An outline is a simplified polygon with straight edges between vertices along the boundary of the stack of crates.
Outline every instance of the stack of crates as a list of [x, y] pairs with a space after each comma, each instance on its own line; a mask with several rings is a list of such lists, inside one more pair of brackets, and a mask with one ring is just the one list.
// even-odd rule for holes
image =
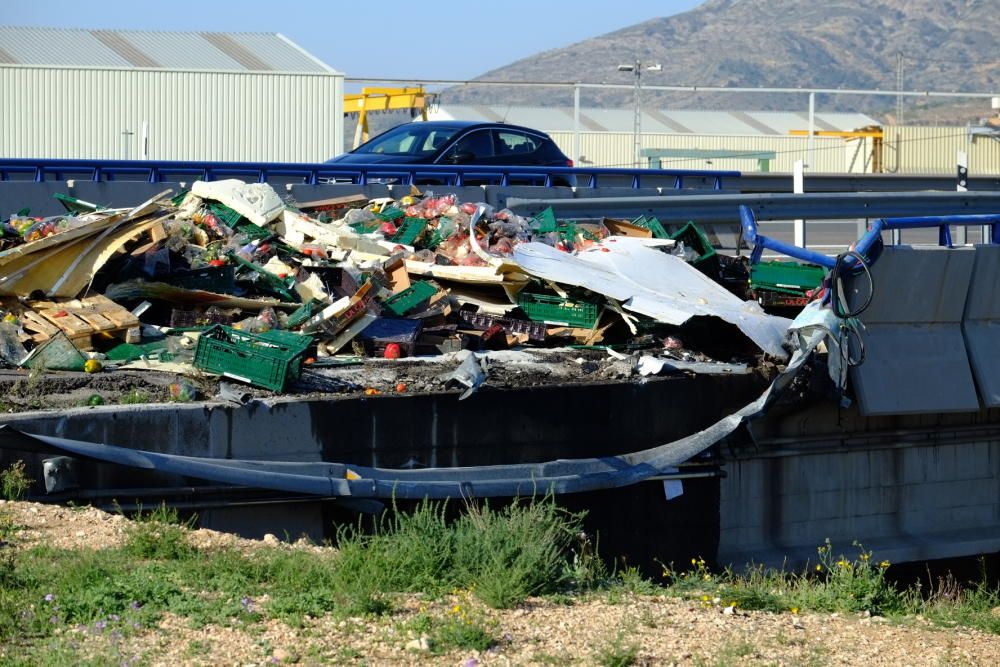
[[818, 266], [787, 261], [769, 261], [752, 265], [750, 271], [750, 287], [753, 294], [760, 304], [764, 306], [791, 307], [805, 306], [809, 300], [806, 293], [820, 286], [826, 274], [826, 270]]

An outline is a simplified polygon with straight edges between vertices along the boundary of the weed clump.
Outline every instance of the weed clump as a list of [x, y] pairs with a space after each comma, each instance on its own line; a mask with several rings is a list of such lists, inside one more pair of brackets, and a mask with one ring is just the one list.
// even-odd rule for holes
[[194, 524], [196, 516], [182, 523], [176, 509], [167, 508], [165, 504], [147, 513], [139, 512], [128, 526], [125, 553], [138, 558], [160, 560], [177, 560], [191, 558], [197, 552], [187, 539], [189, 531]]
[[7, 468], [0, 472], [0, 493], [6, 501], [16, 501], [22, 499], [30, 488], [32, 483], [25, 471], [25, 461], [19, 460], [13, 463]]
[[371, 535], [355, 530], [343, 531], [339, 537], [338, 571], [345, 581], [367, 582], [378, 590], [440, 594], [451, 589], [468, 589], [488, 605], [499, 608], [510, 607], [530, 596], [557, 592], [579, 573], [574, 566], [571, 549], [581, 531], [582, 517], [559, 508], [551, 498], [512, 504], [501, 509], [469, 504], [457, 519], [448, 520], [447, 503], [424, 501], [410, 514], [395, 512], [391, 518], [384, 520]]

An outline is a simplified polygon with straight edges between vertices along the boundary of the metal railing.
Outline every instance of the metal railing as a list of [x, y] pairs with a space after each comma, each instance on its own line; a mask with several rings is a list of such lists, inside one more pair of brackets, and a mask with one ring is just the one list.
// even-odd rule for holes
[[456, 186], [472, 184], [553, 186], [574, 183], [576, 187], [591, 188], [607, 185], [636, 188], [645, 186], [656, 187], [722, 189], [723, 179], [740, 178], [739, 171], [500, 166], [464, 165], [350, 165], [298, 163], [208, 162], [10, 158], [0, 159], [0, 181], [27, 180], [38, 182], [75, 179], [98, 181], [139, 180], [154, 183], [184, 179], [209, 181], [230, 178], [266, 182], [300, 183], [313, 185], [333, 182], [352, 183], [362, 185], [378, 183], [420, 184], [428, 182]]

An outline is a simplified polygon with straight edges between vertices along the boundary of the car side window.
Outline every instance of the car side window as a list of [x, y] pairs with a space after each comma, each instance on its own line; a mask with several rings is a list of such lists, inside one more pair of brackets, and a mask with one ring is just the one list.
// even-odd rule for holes
[[494, 156], [493, 144], [490, 131], [486, 130], [479, 130], [471, 132], [457, 141], [454, 147], [449, 151], [449, 156], [455, 156], [463, 154], [471, 154], [474, 159], [488, 158]]
[[423, 143], [420, 151], [425, 154], [431, 154], [439, 150], [450, 137], [452, 130], [433, 130], [428, 134]]
[[498, 155], [527, 155], [535, 152], [540, 147], [540, 140], [524, 133], [508, 130], [498, 130], [496, 133], [496, 143]]

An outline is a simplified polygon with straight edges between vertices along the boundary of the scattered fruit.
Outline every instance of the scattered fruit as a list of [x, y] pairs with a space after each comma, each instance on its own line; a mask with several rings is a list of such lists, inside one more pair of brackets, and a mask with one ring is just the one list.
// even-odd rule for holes
[[100, 361], [96, 359], [88, 359], [84, 364], [84, 371], [87, 373], [96, 373], [101, 371], [103, 367]]
[[401, 349], [398, 343], [388, 343], [385, 348], [384, 355], [384, 359], [398, 359], [402, 356]]

